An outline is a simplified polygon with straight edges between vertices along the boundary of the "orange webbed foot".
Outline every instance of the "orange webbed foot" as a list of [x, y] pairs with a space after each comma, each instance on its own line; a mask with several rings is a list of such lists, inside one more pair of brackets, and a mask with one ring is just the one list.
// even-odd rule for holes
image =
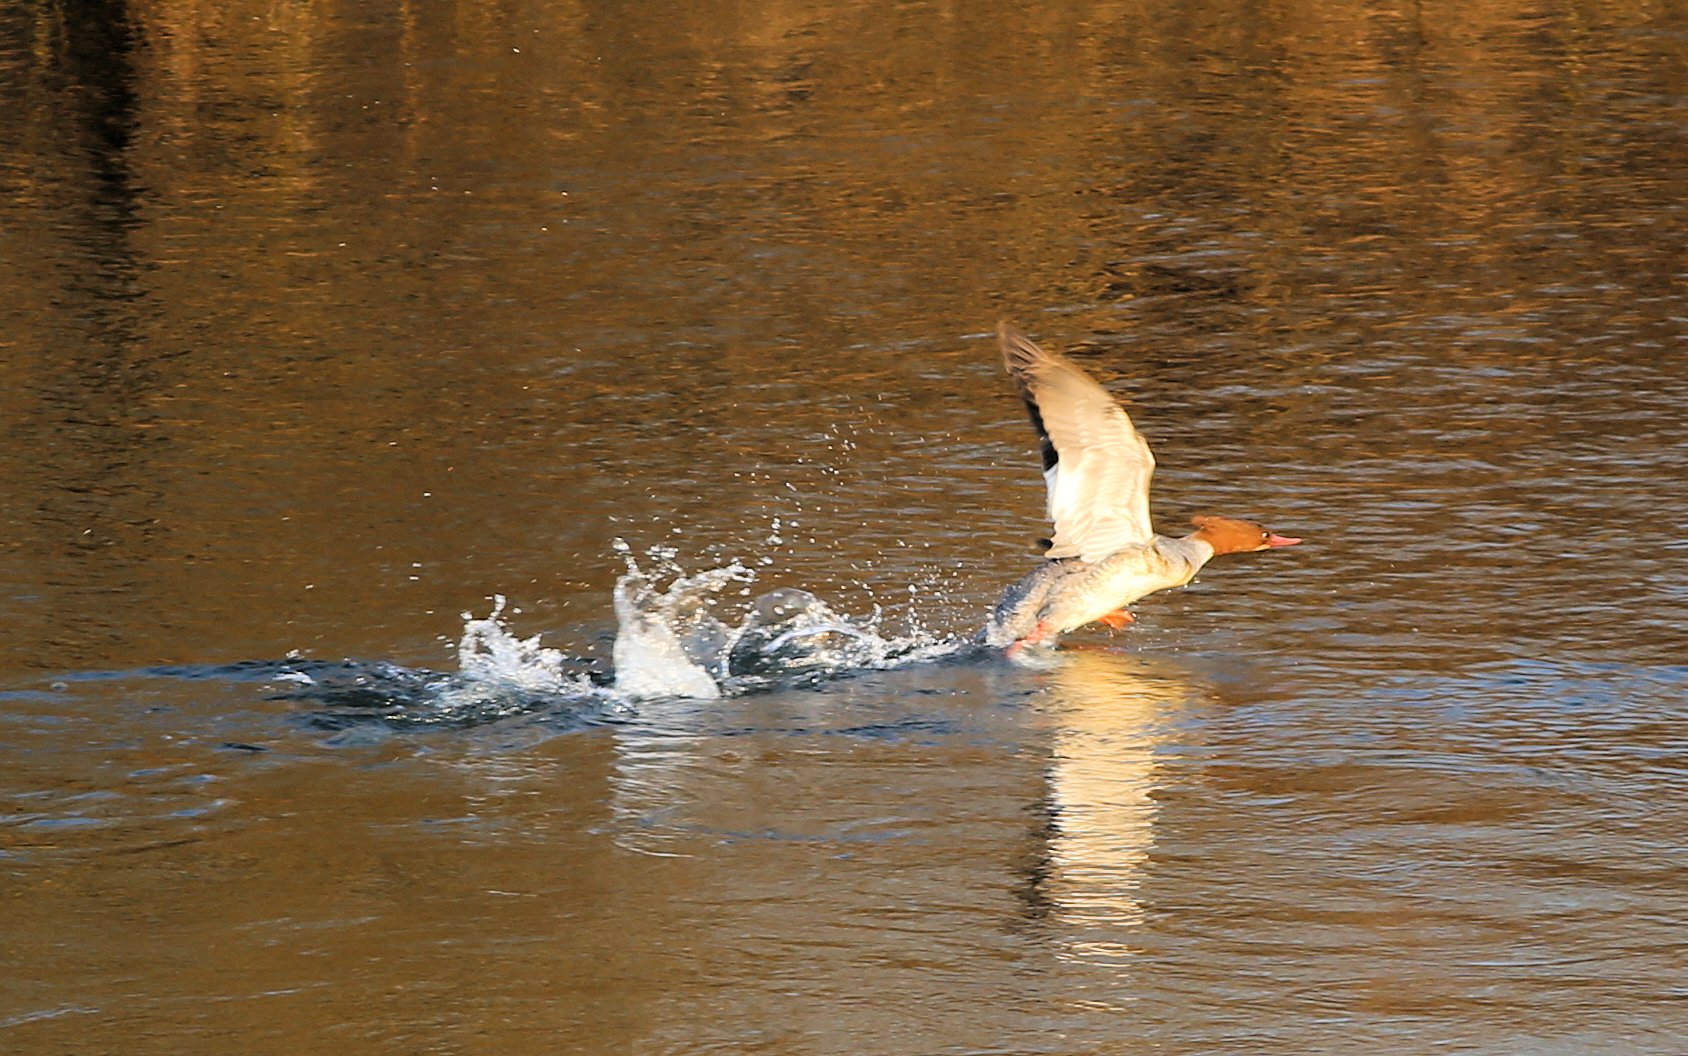
[[1102, 623], [1114, 631], [1119, 631], [1127, 625], [1135, 622], [1134, 615], [1122, 608], [1106, 614], [1098, 618], [1098, 622]]
[[1008, 646], [1003, 653], [1009, 659], [1015, 658], [1022, 649], [1026, 647], [1039, 644], [1048, 634], [1049, 628], [1047, 622], [1039, 622], [1030, 634]]

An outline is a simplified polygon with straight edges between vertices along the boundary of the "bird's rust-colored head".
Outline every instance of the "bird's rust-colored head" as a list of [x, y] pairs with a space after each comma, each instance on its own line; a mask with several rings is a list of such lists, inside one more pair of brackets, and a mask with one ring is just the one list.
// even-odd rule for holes
[[1192, 536], [1212, 545], [1215, 555], [1256, 551], [1299, 544], [1302, 539], [1276, 535], [1259, 522], [1219, 516], [1197, 516], [1191, 519], [1197, 530]]

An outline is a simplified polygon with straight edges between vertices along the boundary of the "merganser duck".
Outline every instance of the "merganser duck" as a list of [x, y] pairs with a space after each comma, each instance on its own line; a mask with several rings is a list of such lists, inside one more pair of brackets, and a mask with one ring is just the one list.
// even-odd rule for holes
[[1109, 392], [1067, 357], [1048, 353], [1003, 321], [997, 330], [1004, 362], [1019, 391], [1040, 440], [1053, 534], [1038, 543], [1047, 550], [1042, 563], [1003, 594], [978, 640], [1013, 654], [1027, 646], [1053, 642], [1059, 635], [1094, 621], [1118, 630], [1135, 619], [1124, 607], [1150, 593], [1186, 584], [1213, 556], [1296, 545], [1301, 539], [1276, 535], [1257, 522], [1218, 516], [1194, 517], [1195, 532], [1177, 539], [1155, 534], [1150, 521], [1149, 489], [1155, 461], [1147, 443]]

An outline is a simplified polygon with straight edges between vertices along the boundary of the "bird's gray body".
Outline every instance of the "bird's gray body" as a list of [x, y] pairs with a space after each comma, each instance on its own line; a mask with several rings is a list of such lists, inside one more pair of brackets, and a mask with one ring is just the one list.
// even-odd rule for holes
[[1006, 591], [976, 639], [982, 644], [1000, 648], [1029, 637], [1041, 626], [1047, 639], [1092, 622], [1152, 592], [1187, 584], [1214, 554], [1213, 548], [1195, 537], [1171, 538], [1155, 534], [1147, 544], [1130, 546], [1094, 563], [1075, 558], [1045, 560]]

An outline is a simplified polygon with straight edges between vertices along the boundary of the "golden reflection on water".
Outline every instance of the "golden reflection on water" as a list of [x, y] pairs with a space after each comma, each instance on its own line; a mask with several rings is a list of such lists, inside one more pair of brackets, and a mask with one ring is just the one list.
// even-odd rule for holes
[[[1677, 153], [1670, 120], [1685, 65], [1667, 6], [1617, 0], [1559, 13], [1488, 1], [1433, 14], [1412, 5], [1074, 2], [1007, 5], [708, 3], [677, 12], [636, 4], [116, 4], [106, 12], [123, 32], [40, 5], [8, 24], [15, 121], [0, 129], [9, 188], [3, 222], [30, 251], [0, 259], [8, 302], [2, 472], [21, 498], [0, 514], [30, 606], [61, 617], [43, 640], [6, 642], [17, 665], [78, 667], [187, 660], [183, 641], [230, 659], [310, 647], [367, 652], [433, 641], [446, 617], [501, 589], [527, 588], [553, 627], [604, 598], [614, 571], [605, 547], [630, 521], [739, 546], [778, 509], [768, 493], [788, 484], [814, 494], [803, 586], [853, 565], [906, 581], [925, 561], [904, 524], [932, 525], [920, 537], [986, 583], [1035, 531], [1033, 474], [1010, 475], [1012, 407], [988, 353], [964, 341], [1006, 311], [1053, 340], [1093, 343], [1109, 378], [1139, 387], [1157, 443], [1169, 442], [1162, 519], [1233, 492], [1241, 505], [1351, 532], [1409, 569], [1451, 563], [1395, 527], [1459, 494], [1453, 547], [1551, 512], [1553, 536], [1600, 531], [1613, 502], [1638, 521], [1658, 481], [1679, 479], [1656, 378], [1597, 379], [1675, 345]], [[1602, 482], [1563, 461], [1576, 440], [1619, 453], [1628, 480]], [[1627, 596], [1600, 578], [1544, 591], [1620, 611]], [[1551, 547], [1528, 539], [1505, 558], [1552, 579]], [[1570, 472], [1597, 496], [1574, 502], [1534, 483]], [[805, 445], [852, 428], [853, 455]]]
[[1193, 690], [1172, 665], [1154, 665], [1132, 656], [1102, 649], [1071, 648], [1055, 658], [1041, 703], [1056, 719], [1049, 776], [1052, 817], [1049, 853], [1050, 867], [1045, 893], [1058, 915], [1078, 929], [1073, 949], [1082, 955], [1120, 960], [1133, 953], [1129, 930], [1143, 923], [1143, 890], [1154, 844], [1159, 772], [1157, 749]]

